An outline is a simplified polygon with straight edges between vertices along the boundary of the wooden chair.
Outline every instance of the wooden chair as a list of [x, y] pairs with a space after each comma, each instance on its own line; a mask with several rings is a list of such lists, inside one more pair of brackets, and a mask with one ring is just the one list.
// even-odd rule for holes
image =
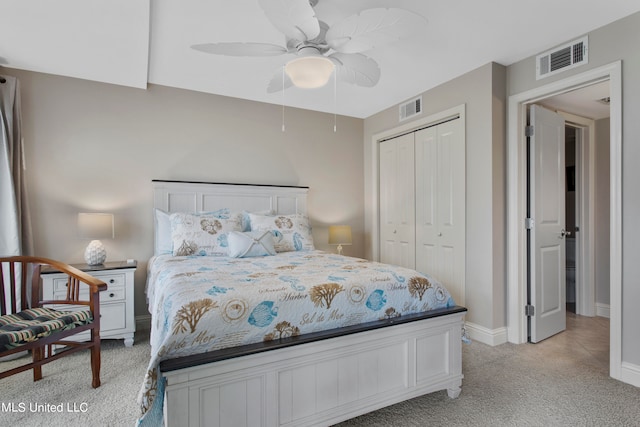
[[[91, 349], [92, 388], [100, 387], [100, 329], [99, 292], [107, 289], [106, 283], [66, 264], [45, 258], [25, 256], [13, 257], [0, 257], [0, 357], [6, 356], [28, 350], [32, 353], [32, 362], [0, 373], [0, 379], [32, 368], [34, 381], [42, 379], [42, 365], [84, 349]], [[41, 300], [41, 288], [40, 269], [47, 265], [68, 275], [66, 300], [45, 301]], [[66, 337], [90, 330], [90, 339], [86, 341], [65, 340]], [[62, 311], [50, 308], [51, 303], [57, 306], [69, 305], [71, 309]], [[65, 345], [68, 349], [54, 353], [52, 345]]]

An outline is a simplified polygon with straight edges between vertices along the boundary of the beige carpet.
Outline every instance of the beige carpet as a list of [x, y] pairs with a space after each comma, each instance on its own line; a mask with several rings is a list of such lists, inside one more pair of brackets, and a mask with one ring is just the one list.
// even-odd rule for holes
[[[131, 426], [135, 425], [139, 412], [136, 400], [149, 359], [150, 349], [148, 342], [148, 331], [136, 332], [134, 347], [128, 348], [124, 347], [123, 340], [103, 340], [101, 347], [101, 387], [94, 390], [91, 386], [90, 356], [87, 350], [60, 359], [43, 366], [43, 379], [34, 383], [31, 370], [0, 380], [0, 426], [52, 426]], [[5, 370], [12, 366], [24, 363], [25, 358], [8, 362], [0, 362], [0, 369]], [[46, 405], [58, 408], [61, 403], [63, 413], [47, 411]], [[14, 411], [7, 407], [12, 402]], [[20, 412], [22, 403], [24, 411]]]
[[[583, 322], [581, 334], [568, 331], [539, 344], [488, 346], [476, 342], [463, 346], [463, 391], [458, 399], [449, 399], [445, 392], [438, 392], [386, 408], [343, 423], [343, 427], [362, 426], [640, 426], [640, 389], [610, 379], [607, 373], [606, 338], [598, 329], [606, 331], [609, 323], [600, 319]], [[89, 353], [82, 353], [59, 360], [44, 367], [44, 380], [32, 383], [31, 373], [23, 373], [0, 381], [0, 400], [4, 405], [0, 414], [0, 426], [134, 426], [139, 412], [135, 401], [149, 357], [148, 334], [138, 332], [133, 348], [125, 348], [120, 340], [107, 340], [103, 342], [102, 386], [95, 390], [90, 387]], [[63, 405], [63, 413], [30, 412], [29, 405], [36, 404]], [[12, 413], [7, 411], [7, 403], [24, 404], [27, 411]], [[1, 370], [15, 362], [2, 362]], [[570, 327], [577, 326], [572, 320]]]

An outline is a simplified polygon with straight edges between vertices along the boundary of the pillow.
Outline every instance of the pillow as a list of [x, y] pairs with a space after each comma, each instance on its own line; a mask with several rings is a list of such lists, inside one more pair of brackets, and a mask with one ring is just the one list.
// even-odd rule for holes
[[170, 214], [157, 208], [154, 211], [154, 255], [171, 254], [173, 250], [173, 246], [171, 225]]
[[254, 231], [244, 232], [230, 231], [228, 234], [228, 256], [237, 258], [276, 255], [273, 236], [270, 231]]
[[242, 223], [242, 213], [236, 213], [230, 214], [227, 208], [213, 212], [193, 213], [174, 213], [170, 215], [171, 223], [173, 248], [172, 252], [174, 256], [198, 255], [203, 256], [227, 256], [227, 232], [232, 231], [241, 231]]
[[[250, 216], [249, 218], [250, 212], [246, 211], [242, 211], [242, 231], [251, 231]], [[257, 215], [268, 216], [273, 216], [274, 214], [272, 210], [263, 210], [265, 211], [260, 211], [252, 212]]]
[[314, 249], [313, 239], [307, 216], [301, 215], [282, 215], [268, 216], [253, 214], [249, 214], [252, 231], [271, 231], [274, 237], [276, 252], [299, 251], [305, 251]]

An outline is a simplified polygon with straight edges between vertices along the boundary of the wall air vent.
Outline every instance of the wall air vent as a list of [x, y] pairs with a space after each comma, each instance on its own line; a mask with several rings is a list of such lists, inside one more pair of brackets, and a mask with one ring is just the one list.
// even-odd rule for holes
[[588, 63], [588, 35], [582, 38], [558, 47], [539, 55], [536, 58], [536, 79], [538, 80], [578, 66]]
[[399, 105], [399, 120], [402, 121], [406, 120], [414, 116], [418, 115], [422, 113], [422, 95], [416, 98], [404, 103]]

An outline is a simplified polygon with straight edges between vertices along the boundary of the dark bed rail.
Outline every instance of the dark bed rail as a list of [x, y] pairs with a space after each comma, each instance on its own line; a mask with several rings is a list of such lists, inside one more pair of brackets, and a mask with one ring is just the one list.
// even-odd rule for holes
[[175, 180], [170, 180], [152, 179], [152, 182], [165, 183], [183, 183], [188, 184], [219, 185], [247, 186], [260, 187], [287, 188], [292, 188], [309, 189], [308, 186], [282, 185], [274, 184], [260, 184], [238, 183], [209, 182], [201, 181]]

